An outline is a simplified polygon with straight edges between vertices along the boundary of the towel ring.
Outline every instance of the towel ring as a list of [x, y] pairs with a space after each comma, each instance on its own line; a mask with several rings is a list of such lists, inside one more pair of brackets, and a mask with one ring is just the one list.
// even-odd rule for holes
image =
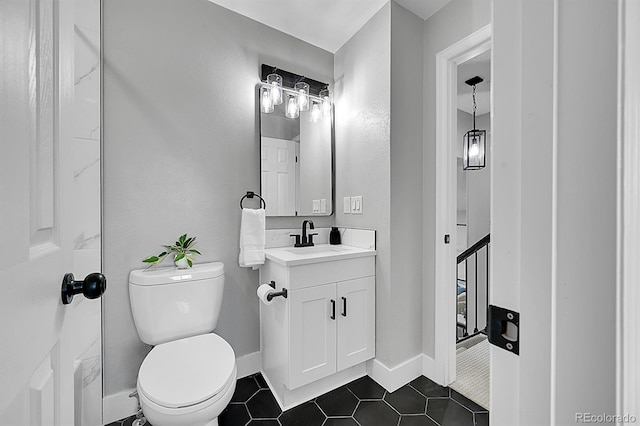
[[240, 209], [244, 208], [243, 206], [243, 202], [245, 198], [249, 198], [251, 199], [255, 197], [259, 198], [261, 201], [261, 207], [266, 209], [266, 203], [264, 199], [258, 194], [257, 194], [252, 191], [247, 191], [246, 195], [243, 196], [240, 201]]

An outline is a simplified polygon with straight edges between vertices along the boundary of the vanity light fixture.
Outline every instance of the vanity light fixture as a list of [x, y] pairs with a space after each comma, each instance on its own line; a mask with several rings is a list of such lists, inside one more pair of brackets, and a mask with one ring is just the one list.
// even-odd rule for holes
[[287, 97], [286, 110], [285, 115], [286, 117], [294, 119], [299, 117], [299, 112], [300, 112], [298, 100], [296, 95], [292, 94], [287, 94], [286, 97]]
[[271, 96], [273, 101], [273, 105], [278, 105], [282, 104], [283, 100], [282, 85], [282, 76], [278, 74], [275, 71], [267, 76], [267, 83], [269, 86]]
[[324, 116], [330, 116], [331, 114], [332, 103], [331, 102], [330, 93], [327, 86], [319, 92], [319, 95], [322, 100], [322, 112]]
[[305, 82], [299, 82], [295, 84], [294, 89], [297, 93], [297, 98], [299, 106], [299, 111], [308, 111], [310, 106], [309, 93], [309, 84]]
[[260, 98], [260, 102], [261, 112], [270, 113], [274, 111], [274, 105], [273, 101], [271, 88], [267, 87], [261, 87], [260, 90], [261, 95]]
[[463, 140], [463, 170], [478, 170], [485, 167], [486, 139], [486, 131], [477, 129], [476, 124], [476, 85], [483, 81], [482, 77], [476, 76], [464, 82], [468, 85], [472, 87], [473, 109], [473, 128], [464, 135]]
[[[285, 101], [285, 116], [289, 118], [298, 118], [301, 111], [310, 111], [309, 120], [315, 122], [321, 119], [323, 115], [330, 118], [332, 105], [328, 84], [264, 64], [261, 65], [261, 85], [259, 89], [260, 99], [260, 110], [264, 113], [274, 112], [274, 106], [281, 104]], [[271, 97], [271, 104], [268, 102]]]
[[322, 117], [322, 111], [320, 105], [320, 103], [316, 101], [312, 101], [312, 104], [310, 116], [310, 121], [313, 123], [317, 123]]

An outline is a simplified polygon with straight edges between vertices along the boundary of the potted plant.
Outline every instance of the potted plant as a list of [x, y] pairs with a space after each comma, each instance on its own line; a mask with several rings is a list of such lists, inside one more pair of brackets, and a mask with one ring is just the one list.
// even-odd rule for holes
[[182, 234], [173, 245], [164, 245], [166, 250], [155, 256], [151, 256], [143, 260], [144, 263], [148, 263], [150, 267], [157, 265], [163, 261], [168, 254], [175, 253], [173, 259], [176, 266], [180, 269], [185, 269], [193, 267], [193, 256], [202, 254], [197, 250], [192, 248], [195, 243], [196, 237], [190, 237], [186, 234]]

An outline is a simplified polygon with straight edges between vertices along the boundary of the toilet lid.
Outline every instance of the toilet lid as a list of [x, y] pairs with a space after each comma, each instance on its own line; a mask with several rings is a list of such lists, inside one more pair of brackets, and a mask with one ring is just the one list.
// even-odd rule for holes
[[220, 392], [231, 378], [235, 365], [235, 354], [230, 345], [222, 338], [214, 334], [205, 334], [166, 343], [154, 347], [144, 360], [139, 370], [138, 383], [139, 388], [149, 399], [162, 406], [172, 408], [184, 407], [194, 405], [211, 398]]

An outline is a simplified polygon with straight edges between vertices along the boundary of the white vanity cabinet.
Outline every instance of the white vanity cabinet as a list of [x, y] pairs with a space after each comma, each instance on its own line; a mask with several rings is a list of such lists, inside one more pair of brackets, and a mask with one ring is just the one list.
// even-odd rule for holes
[[314, 263], [289, 265], [268, 258], [260, 273], [261, 282], [275, 282], [277, 291], [287, 287], [287, 298], [277, 297], [271, 305], [260, 304], [262, 365], [264, 375], [283, 406], [288, 407], [287, 395], [292, 400], [296, 399], [292, 392], [300, 388], [303, 394], [324, 392], [319, 387], [317, 392], [307, 389], [324, 378], [324, 386], [331, 388], [331, 377], [344, 381], [345, 374], [357, 374], [364, 369], [364, 362], [375, 356], [375, 251], [369, 250], [368, 255], [354, 258], [320, 261], [316, 258]]
[[290, 319], [289, 345], [290, 365], [288, 389], [292, 389], [373, 358], [375, 354], [375, 316], [374, 312], [375, 300], [375, 278], [371, 276], [289, 291]]

